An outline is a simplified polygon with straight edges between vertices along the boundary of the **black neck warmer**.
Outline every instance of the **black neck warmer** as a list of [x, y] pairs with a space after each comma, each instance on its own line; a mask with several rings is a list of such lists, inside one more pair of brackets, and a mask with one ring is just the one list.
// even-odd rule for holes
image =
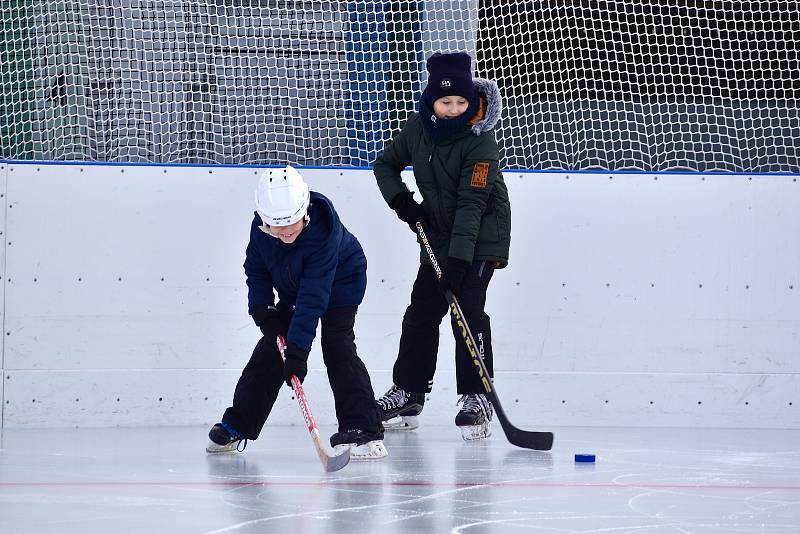
[[418, 107], [423, 127], [435, 144], [439, 144], [448, 140], [458, 133], [462, 131], [472, 117], [477, 113], [479, 106], [480, 98], [474, 98], [469, 101], [469, 105], [466, 111], [461, 115], [453, 119], [441, 119], [436, 116], [423, 95], [419, 100]]

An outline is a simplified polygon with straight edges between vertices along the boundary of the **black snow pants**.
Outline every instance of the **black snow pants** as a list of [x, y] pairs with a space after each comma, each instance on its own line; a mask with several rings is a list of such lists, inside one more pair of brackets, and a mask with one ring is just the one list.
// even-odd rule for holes
[[[380, 432], [382, 428], [371, 382], [365, 366], [356, 351], [354, 328], [357, 307], [328, 309], [321, 319], [321, 347], [330, 385], [333, 393], [339, 430], [360, 429], [371, 432]], [[291, 318], [291, 312], [287, 311], [280, 329], [265, 334], [257, 344], [249, 361], [243, 370], [234, 392], [233, 405], [225, 411], [222, 421], [231, 425], [249, 439], [257, 439], [284, 383], [283, 374], [283, 364], [276, 343], [277, 334], [285, 335]]]
[[[393, 382], [399, 387], [409, 392], [420, 393], [430, 392], [436, 367], [439, 338], [439, 327], [444, 316], [449, 310], [449, 306], [443, 294], [438, 287], [438, 279], [432, 266], [421, 264], [411, 294], [411, 301], [404, 314], [398, 356], [393, 368]], [[493, 373], [493, 358], [491, 340], [490, 317], [484, 312], [487, 289], [495, 268], [493, 262], [479, 261], [472, 264], [465, 276], [458, 299], [466, 320], [491, 377]], [[451, 316], [451, 323], [455, 340], [455, 357], [457, 390], [458, 394], [472, 394], [485, 392], [478, 373], [467, 348], [460, 330]]]

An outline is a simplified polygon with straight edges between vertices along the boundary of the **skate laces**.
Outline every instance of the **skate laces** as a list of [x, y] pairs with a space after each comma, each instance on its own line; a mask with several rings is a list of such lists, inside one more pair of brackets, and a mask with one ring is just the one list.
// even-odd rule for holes
[[235, 428], [225, 422], [221, 422], [220, 424], [230, 436], [230, 441], [238, 441], [236, 449], [239, 452], [243, 452], [246, 448], [248, 440], [241, 435]]
[[456, 404], [462, 404], [462, 411], [479, 414], [483, 413], [489, 421], [492, 419], [493, 411], [491, 404], [484, 394], [463, 394], [459, 399]]
[[410, 394], [393, 384], [392, 387], [377, 401], [381, 408], [385, 411], [403, 406], [410, 397]]

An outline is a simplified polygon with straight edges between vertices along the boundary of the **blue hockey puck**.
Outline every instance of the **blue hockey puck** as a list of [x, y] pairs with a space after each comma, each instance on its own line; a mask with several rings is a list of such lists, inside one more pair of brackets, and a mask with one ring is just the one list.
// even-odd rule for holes
[[575, 462], [584, 463], [594, 463], [596, 459], [595, 455], [593, 454], [575, 454]]

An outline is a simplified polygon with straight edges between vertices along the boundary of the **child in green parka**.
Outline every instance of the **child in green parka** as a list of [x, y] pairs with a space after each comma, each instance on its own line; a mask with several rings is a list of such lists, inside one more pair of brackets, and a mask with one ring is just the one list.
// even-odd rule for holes
[[[421, 222], [443, 268], [442, 278], [438, 278], [426, 254], [421, 250], [420, 265], [403, 320], [398, 356], [393, 367], [393, 386], [377, 401], [387, 430], [416, 428], [426, 395], [431, 390], [436, 365], [440, 322], [449, 309], [443, 290], [450, 289], [456, 295], [490, 374], [493, 370], [490, 318], [484, 311], [488, 286], [495, 269], [507, 266], [510, 241], [510, 206], [507, 189], [499, 168], [499, 150], [493, 130], [500, 118], [502, 106], [499, 90], [495, 82], [472, 77], [471, 57], [463, 52], [433, 54], [427, 61], [428, 83], [419, 101], [419, 111], [411, 115], [402, 129], [375, 160], [374, 172], [383, 197], [399, 218], [416, 233], [416, 221]], [[455, 421], [466, 441], [490, 436], [489, 426], [493, 411], [457, 325], [451, 321], [456, 342], [456, 377], [461, 406]], [[400, 172], [411, 164], [422, 203], [417, 203], [401, 179]]]

